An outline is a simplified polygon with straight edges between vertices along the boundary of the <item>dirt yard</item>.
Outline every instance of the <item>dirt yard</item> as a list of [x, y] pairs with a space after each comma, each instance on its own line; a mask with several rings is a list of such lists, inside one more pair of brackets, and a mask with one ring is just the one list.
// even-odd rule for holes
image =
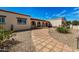
[[49, 31], [50, 36], [61, 42], [63, 42], [63, 43], [68, 45], [69, 46], [73, 48], [77, 48], [76, 45], [77, 45], [77, 41], [76, 38], [79, 37], [79, 30], [72, 30], [71, 33], [67, 34], [58, 33], [55, 28], [50, 28]]

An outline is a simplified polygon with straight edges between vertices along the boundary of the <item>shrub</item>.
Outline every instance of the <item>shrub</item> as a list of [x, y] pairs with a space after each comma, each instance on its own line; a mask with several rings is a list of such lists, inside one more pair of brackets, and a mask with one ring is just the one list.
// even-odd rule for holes
[[2, 29], [0, 29], [0, 42], [4, 40], [5, 39], [9, 39], [11, 34], [13, 33], [11, 31], [7, 31]]
[[58, 32], [63, 33], [69, 33], [69, 29], [64, 27], [58, 27], [57, 30]]

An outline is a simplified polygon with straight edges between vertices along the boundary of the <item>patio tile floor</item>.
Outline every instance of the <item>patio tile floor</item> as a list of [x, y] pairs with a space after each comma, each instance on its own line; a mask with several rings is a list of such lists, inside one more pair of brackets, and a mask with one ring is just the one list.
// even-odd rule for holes
[[[73, 49], [67, 45], [61, 42], [58, 41], [50, 36], [48, 32], [48, 29], [39, 29], [39, 30], [34, 30], [34, 31], [32, 31], [32, 35], [33, 37], [32, 37], [32, 40], [37, 40], [37, 41], [33, 41], [34, 44], [39, 43], [39, 44], [35, 45], [35, 50], [36, 50], [36, 52], [51, 52], [52, 51], [52, 52], [63, 52], [64, 51], [70, 52], [73, 51]], [[34, 39], [34, 37], [38, 39]], [[38, 41], [38, 40], [40, 40]], [[37, 48], [37, 47], [39, 47]], [[38, 48], [40, 48], [38, 49]]]
[[67, 45], [63, 43], [58, 41], [49, 35], [48, 30], [49, 29], [39, 29], [37, 30], [28, 31], [20, 32], [15, 33], [18, 35], [15, 36], [16, 40], [20, 41], [20, 43], [15, 46], [12, 47], [10, 51], [13, 52], [65, 52], [63, 51], [67, 52], [65, 51], [69, 52], [73, 51], [73, 49]]

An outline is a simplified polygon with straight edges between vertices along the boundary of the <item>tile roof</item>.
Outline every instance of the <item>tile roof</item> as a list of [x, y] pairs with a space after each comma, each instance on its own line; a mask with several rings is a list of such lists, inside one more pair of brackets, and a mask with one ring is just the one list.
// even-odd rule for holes
[[29, 16], [30, 18], [30, 15], [27, 15], [14, 12], [4, 10], [0, 10], [0, 11], [4, 12], [8, 12], [9, 13], [21, 15], [25, 16]]
[[35, 20], [42, 21], [47, 21], [45, 20], [38, 19], [34, 18], [31, 18], [31, 20]]

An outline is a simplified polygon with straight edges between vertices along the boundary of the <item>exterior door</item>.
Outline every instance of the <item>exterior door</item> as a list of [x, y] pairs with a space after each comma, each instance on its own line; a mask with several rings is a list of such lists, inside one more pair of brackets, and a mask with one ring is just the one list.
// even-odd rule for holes
[[13, 27], [15, 26], [11, 25], [11, 31], [15, 28]]

